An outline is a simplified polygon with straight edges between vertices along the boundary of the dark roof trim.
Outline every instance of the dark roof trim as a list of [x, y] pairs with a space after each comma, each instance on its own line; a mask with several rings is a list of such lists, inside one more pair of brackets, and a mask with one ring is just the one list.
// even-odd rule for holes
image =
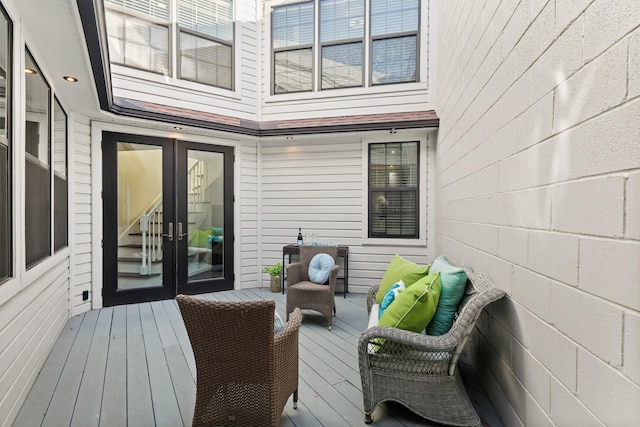
[[112, 111], [112, 95], [111, 78], [107, 43], [102, 41], [107, 40], [103, 0], [77, 0], [77, 4], [82, 24], [97, 91], [100, 107], [103, 111]]
[[163, 122], [183, 126], [188, 126], [254, 136], [271, 136], [368, 131], [398, 129], [435, 128], [439, 126], [439, 119], [434, 110], [418, 112], [376, 114], [262, 122], [243, 119], [192, 110], [188, 110], [123, 98], [114, 98], [112, 90], [103, 0], [76, 0], [80, 15], [101, 109], [122, 116]]

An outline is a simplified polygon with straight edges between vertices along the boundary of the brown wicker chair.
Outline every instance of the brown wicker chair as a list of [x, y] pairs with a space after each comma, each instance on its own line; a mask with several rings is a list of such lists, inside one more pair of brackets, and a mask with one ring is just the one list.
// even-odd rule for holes
[[294, 311], [285, 327], [274, 336], [274, 319], [275, 301], [217, 302], [178, 294], [177, 300], [194, 353], [197, 373], [196, 401], [192, 426], [278, 426], [284, 406], [292, 393], [295, 409], [298, 396], [298, 335], [301, 322], [300, 310]]
[[332, 324], [332, 317], [336, 312], [334, 297], [339, 266], [334, 264], [329, 276], [328, 284], [319, 284], [311, 282], [308, 275], [309, 265], [313, 257], [319, 253], [325, 253], [331, 255], [336, 262], [338, 252], [338, 248], [333, 246], [300, 246], [300, 262], [290, 264], [286, 266], [287, 287], [286, 306], [287, 318], [292, 311], [297, 307], [301, 309], [311, 309], [319, 312], [327, 317], [329, 330], [331, 330]]
[[[389, 400], [399, 402], [421, 416], [441, 424], [463, 426], [480, 426], [481, 422], [467, 394], [458, 372], [457, 363], [466, 342], [484, 307], [502, 297], [504, 293], [481, 275], [467, 270], [468, 279], [465, 294], [456, 314], [456, 318], [450, 330], [442, 336], [432, 336], [389, 327], [374, 326], [362, 332], [358, 345], [359, 361], [364, 403], [365, 423], [372, 422], [371, 414], [379, 403]], [[366, 305], [370, 314], [378, 287], [370, 288]]]

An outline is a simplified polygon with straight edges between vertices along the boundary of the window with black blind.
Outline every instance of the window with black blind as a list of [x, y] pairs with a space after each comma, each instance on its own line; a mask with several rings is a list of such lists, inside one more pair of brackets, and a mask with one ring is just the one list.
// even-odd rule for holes
[[5, 11], [0, 4], [0, 283], [11, 277], [13, 264], [12, 213], [13, 200], [11, 188], [12, 184], [11, 137], [11, 111], [12, 107], [11, 96], [12, 68], [12, 24]]
[[419, 142], [394, 142], [392, 143], [377, 143], [369, 144], [369, 199], [368, 203], [369, 223], [369, 238], [419, 238], [419, 211], [418, 207], [419, 195]]
[[25, 142], [26, 151], [25, 158], [25, 211], [24, 224], [26, 263], [27, 269], [33, 266], [51, 254], [51, 185], [50, 152], [50, 88], [28, 49], [25, 53], [25, 87], [26, 91]]
[[67, 115], [56, 98], [54, 103], [53, 154], [53, 165], [54, 179], [53, 183], [54, 193], [54, 250], [58, 250], [67, 246], [68, 240], [68, 195], [67, 172]]

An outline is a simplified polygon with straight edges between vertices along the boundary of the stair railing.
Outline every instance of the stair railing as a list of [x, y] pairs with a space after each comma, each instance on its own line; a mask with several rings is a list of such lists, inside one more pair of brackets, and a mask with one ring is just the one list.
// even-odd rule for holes
[[157, 205], [148, 213], [144, 212], [140, 215], [140, 229], [142, 236], [142, 250], [140, 272], [141, 276], [149, 275], [152, 262], [162, 258], [162, 226], [161, 213], [162, 201], [159, 201]]

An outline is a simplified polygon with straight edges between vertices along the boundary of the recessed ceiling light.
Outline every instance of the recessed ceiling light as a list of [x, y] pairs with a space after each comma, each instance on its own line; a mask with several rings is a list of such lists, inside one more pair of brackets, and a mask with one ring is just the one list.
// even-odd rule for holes
[[79, 80], [76, 77], [68, 75], [64, 75], [66, 76], [63, 76], [63, 79], [69, 82], [76, 82]]
[[37, 74], [37, 71], [36, 70], [31, 68], [25, 67], [25, 69], [24, 70], [26, 74]]

